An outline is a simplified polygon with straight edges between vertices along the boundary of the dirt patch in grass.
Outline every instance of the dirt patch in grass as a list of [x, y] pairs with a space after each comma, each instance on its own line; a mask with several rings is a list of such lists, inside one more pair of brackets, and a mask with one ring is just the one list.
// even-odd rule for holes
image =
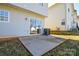
[[19, 40], [16, 38], [17, 39], [7, 40], [9, 41], [4, 41], [0, 42], [0, 56], [27, 56], [32, 55], [27, 51], [29, 50], [26, 50]]

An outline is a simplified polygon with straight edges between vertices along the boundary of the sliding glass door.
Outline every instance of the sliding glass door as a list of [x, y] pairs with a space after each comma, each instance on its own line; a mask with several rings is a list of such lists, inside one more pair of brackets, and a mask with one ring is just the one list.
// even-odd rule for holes
[[43, 28], [43, 20], [31, 18], [30, 21], [30, 30], [31, 34], [36, 34], [37, 33], [37, 29], [39, 29]]

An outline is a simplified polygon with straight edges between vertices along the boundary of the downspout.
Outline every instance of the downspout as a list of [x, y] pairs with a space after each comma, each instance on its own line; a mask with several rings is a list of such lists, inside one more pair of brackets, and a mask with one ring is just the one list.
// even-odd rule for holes
[[67, 7], [65, 2], [65, 27], [67, 31]]

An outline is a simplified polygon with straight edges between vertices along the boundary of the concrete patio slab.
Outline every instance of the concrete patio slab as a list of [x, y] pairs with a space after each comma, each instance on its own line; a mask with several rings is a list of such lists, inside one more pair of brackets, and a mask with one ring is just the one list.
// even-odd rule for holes
[[43, 36], [37, 35], [39, 36], [32, 36], [19, 38], [19, 39], [23, 44], [29, 51], [30, 53], [31, 51], [32, 55], [37, 56], [43, 55], [45, 53], [54, 48], [66, 40], [62, 39], [56, 39], [55, 37], [51, 36]]

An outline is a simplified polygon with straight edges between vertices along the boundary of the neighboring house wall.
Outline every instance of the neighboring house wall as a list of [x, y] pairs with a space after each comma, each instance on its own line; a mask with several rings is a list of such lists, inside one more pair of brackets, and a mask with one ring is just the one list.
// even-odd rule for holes
[[73, 17], [74, 9], [74, 5], [71, 3], [66, 4], [68, 3], [58, 3], [54, 5], [49, 7], [48, 12], [48, 16], [45, 20], [45, 26], [46, 28], [50, 28], [51, 30], [55, 30], [66, 31], [72, 29], [74, 26], [75, 28], [74, 21], [74, 15]]
[[65, 30], [65, 25], [62, 25], [61, 22], [64, 21], [65, 21], [65, 15], [66, 17], [65, 13], [66, 15], [65, 10], [65, 4], [58, 3], [54, 5], [50, 7], [49, 6], [48, 12], [48, 16], [45, 20], [45, 26], [46, 28], [50, 28], [52, 30]]
[[[0, 10], [4, 10], [9, 11], [9, 15], [10, 13], [9, 18], [10, 21], [8, 23], [4, 22], [0, 22], [0, 36], [4, 36], [2, 35], [7, 36], [11, 35], [16, 36], [23, 36], [30, 35], [30, 19], [29, 21], [30, 17], [32, 17], [37, 18], [41, 20], [44, 20], [45, 16], [40, 15], [36, 13], [23, 9], [9, 5], [10, 4], [0, 4]], [[27, 20], [24, 19], [28, 18], [27, 19]]]

